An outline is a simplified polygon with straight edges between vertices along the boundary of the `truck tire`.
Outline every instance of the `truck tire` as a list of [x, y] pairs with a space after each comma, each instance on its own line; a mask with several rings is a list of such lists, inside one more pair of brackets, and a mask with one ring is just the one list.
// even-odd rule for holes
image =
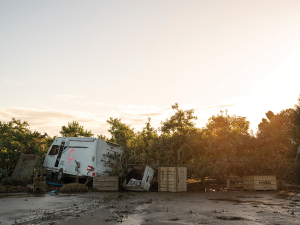
[[63, 181], [64, 177], [64, 175], [63, 170], [60, 170], [57, 175], [57, 181]]

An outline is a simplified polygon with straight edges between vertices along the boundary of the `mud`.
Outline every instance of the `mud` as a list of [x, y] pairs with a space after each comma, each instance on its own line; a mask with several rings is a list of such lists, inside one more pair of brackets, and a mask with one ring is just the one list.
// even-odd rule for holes
[[72, 194], [64, 194], [52, 195], [48, 193], [40, 195], [26, 194], [20, 194], [0, 195], [0, 224], [94, 224], [102, 224], [107, 225], [120, 224], [124, 225], [135, 224], [153, 225], [162, 224], [274, 224], [299, 224], [300, 218], [300, 196], [298, 193], [286, 192], [253, 192], [231, 191], [225, 192], [186, 192], [182, 193], [156, 192], [145, 192], [141, 193], [127, 192], [95, 192]]

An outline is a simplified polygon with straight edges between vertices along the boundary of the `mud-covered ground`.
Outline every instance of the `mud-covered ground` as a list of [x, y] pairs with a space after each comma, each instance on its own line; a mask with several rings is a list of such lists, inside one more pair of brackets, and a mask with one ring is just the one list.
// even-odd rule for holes
[[120, 224], [124, 225], [131, 224], [227, 224], [300, 224], [300, 194], [293, 192], [280, 192], [262, 191], [248, 192], [244, 191], [204, 192], [194, 192], [190, 191], [181, 193], [159, 192], [92, 192], [76, 194], [63, 194], [51, 195], [50, 193], [42, 194], [0, 194], [0, 224], [94, 224], [102, 224], [107, 225]]

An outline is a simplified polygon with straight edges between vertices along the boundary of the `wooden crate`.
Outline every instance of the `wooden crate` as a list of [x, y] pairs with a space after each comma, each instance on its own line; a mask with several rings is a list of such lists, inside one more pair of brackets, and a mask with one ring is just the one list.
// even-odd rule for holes
[[45, 176], [43, 177], [34, 177], [33, 180], [33, 184], [29, 184], [28, 183], [27, 188], [32, 189], [33, 192], [42, 191], [46, 191], [46, 178]]
[[152, 168], [147, 165], [143, 164], [133, 164], [129, 166], [128, 174], [131, 170], [137, 170], [143, 177], [140, 185], [138, 186], [128, 186], [126, 185], [127, 181], [127, 179], [124, 180], [123, 185], [122, 187], [127, 190], [132, 191], [148, 191], [150, 190], [151, 182], [153, 178], [155, 172]]
[[185, 167], [159, 167], [158, 170], [158, 191], [181, 192], [187, 191], [187, 168]]
[[93, 188], [96, 188], [97, 190], [104, 191], [118, 191], [119, 189], [119, 181], [118, 176], [98, 176], [93, 178]]
[[277, 190], [277, 183], [276, 176], [243, 176], [243, 189], [246, 190]]

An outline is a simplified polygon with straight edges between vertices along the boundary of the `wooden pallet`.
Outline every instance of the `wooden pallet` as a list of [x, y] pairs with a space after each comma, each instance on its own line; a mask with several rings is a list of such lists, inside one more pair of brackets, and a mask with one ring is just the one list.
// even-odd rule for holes
[[95, 188], [100, 191], [118, 191], [119, 189], [119, 180], [118, 176], [98, 176], [93, 178], [93, 188]]
[[34, 191], [32, 192], [42, 191], [42, 192], [46, 191], [46, 177], [44, 176], [42, 177], [34, 177], [33, 180], [33, 184], [27, 184], [27, 189]]

